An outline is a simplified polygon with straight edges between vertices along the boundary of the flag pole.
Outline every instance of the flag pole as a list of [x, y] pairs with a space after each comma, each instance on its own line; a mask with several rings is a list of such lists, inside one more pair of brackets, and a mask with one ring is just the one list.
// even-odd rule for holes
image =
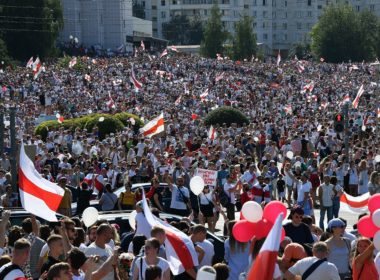
[[10, 160], [11, 166], [12, 186], [13, 191], [17, 193], [17, 159], [16, 161], [17, 153], [16, 132], [16, 120], [15, 122], [16, 116], [16, 107], [11, 107], [10, 110], [10, 130], [11, 150], [11, 155]]

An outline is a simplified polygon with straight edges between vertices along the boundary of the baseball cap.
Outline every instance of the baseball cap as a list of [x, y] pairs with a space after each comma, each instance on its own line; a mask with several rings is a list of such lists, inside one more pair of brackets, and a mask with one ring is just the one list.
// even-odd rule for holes
[[335, 218], [331, 220], [330, 220], [328, 224], [328, 228], [331, 230], [334, 227], [345, 227], [345, 226], [344, 222], [340, 219], [339, 218]]

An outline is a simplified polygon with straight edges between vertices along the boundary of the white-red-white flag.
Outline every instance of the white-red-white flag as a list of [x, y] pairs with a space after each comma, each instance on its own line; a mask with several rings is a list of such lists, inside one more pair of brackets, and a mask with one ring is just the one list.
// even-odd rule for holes
[[131, 75], [130, 80], [133, 84], [136, 87], [134, 88], [141, 89], [142, 87], [142, 83], [139, 81], [137, 79], [135, 75], [134, 68], [133, 64], [131, 70]]
[[28, 61], [26, 65], [26, 68], [32, 68], [33, 62], [33, 58], [34, 60], [33, 55]]
[[277, 260], [278, 251], [280, 247], [281, 232], [282, 230], [283, 212], [277, 217], [276, 221], [268, 235], [259, 253], [256, 258], [253, 266], [250, 270], [248, 275], [247, 280], [258, 280], [256, 279], [265, 280], [273, 280], [274, 273]]
[[170, 268], [173, 275], [177, 275], [182, 273], [188, 270], [193, 268], [198, 265], [198, 257], [196, 252], [192, 241], [189, 236], [167, 223], [156, 217], [152, 214], [150, 209], [147, 203], [144, 191], [143, 192], [143, 208], [145, 217], [147, 221], [151, 228], [155, 226], [160, 227], [165, 230], [166, 237], [165, 242], [165, 246], [166, 258], [169, 263]]
[[305, 69], [305, 68], [302, 63], [301, 61], [297, 61], [297, 69], [299, 73], [303, 73]]
[[218, 53], [216, 54], [217, 60], [223, 60], [223, 56], [222, 58], [221, 54]]
[[174, 46], [169, 46], [168, 48], [173, 51], [175, 52], [179, 52], [177, 48]]
[[357, 95], [354, 100], [352, 104], [353, 108], [355, 108], [355, 110], [358, 106], [360, 97], [361, 97], [364, 92], [364, 87], [362, 84], [358, 91]]
[[83, 182], [86, 182], [89, 188], [97, 191], [101, 191], [103, 188], [105, 184], [104, 177], [101, 175], [92, 173], [88, 173], [83, 180]]
[[40, 74], [41, 73], [43, 69], [42, 64], [39, 58], [37, 56], [37, 58], [33, 64], [33, 78], [36, 79], [37, 79]]
[[142, 134], [146, 137], [151, 137], [164, 131], [164, 116], [162, 112], [161, 114], [149, 122], [142, 128], [140, 130]]
[[145, 51], [145, 45], [143, 41], [141, 39], [141, 45], [140, 43], [141, 48]]
[[285, 113], [288, 114], [292, 114], [293, 110], [292, 112], [292, 106], [289, 104], [285, 106], [284, 109]]
[[168, 53], [167, 49], [166, 49], [161, 53], [160, 58], [161, 58], [167, 55]]
[[62, 116], [58, 113], [57, 112], [56, 116], [58, 123], [62, 124], [64, 120], [64, 117]]
[[377, 117], [380, 118], [380, 107], [378, 107], [377, 110]]
[[311, 93], [313, 90], [315, 85], [313, 80], [312, 82], [311, 80], [311, 82], [305, 85], [301, 91], [301, 93], [306, 93], [308, 91]]
[[362, 195], [355, 197], [348, 194], [344, 192], [341, 196], [340, 199], [340, 211], [341, 211], [353, 214], [360, 214], [368, 212], [368, 201], [370, 196], [368, 192]]
[[109, 94], [109, 99], [106, 103], [107, 107], [110, 109], [115, 109], [116, 107], [115, 103], [110, 93]]
[[86, 73], [84, 77], [86, 81], [90, 82], [91, 80], [91, 76], [87, 74]]
[[224, 76], [225, 72], [222, 72], [221, 74], [215, 77], [215, 82], [218, 82], [224, 78]]
[[182, 97], [181, 94], [176, 100], [174, 104], [177, 106], [180, 105]]
[[20, 151], [19, 178], [19, 190], [22, 207], [29, 212], [48, 221], [57, 221], [56, 212], [59, 207], [64, 194], [64, 190], [54, 183], [42, 177], [35, 168], [33, 163], [25, 153], [24, 144], [22, 143]]
[[279, 49], [277, 57], [277, 66], [279, 66], [281, 61], [281, 54]]
[[211, 125], [208, 133], [208, 138], [213, 141], [216, 137], [217, 135], [216, 129]]
[[207, 88], [200, 96], [200, 98], [202, 101], [206, 99], [205, 98], [209, 95], [209, 89]]
[[70, 61], [69, 64], [69, 68], [73, 68], [77, 63], [77, 57], [73, 57]]

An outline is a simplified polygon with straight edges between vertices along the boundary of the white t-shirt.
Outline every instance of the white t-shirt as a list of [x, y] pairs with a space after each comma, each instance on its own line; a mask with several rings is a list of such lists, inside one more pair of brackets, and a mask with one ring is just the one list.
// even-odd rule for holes
[[298, 199], [296, 199], [300, 202], [302, 202], [304, 200], [304, 196], [306, 192], [310, 192], [310, 191], [312, 187], [311, 183], [308, 180], [307, 182], [302, 184], [298, 190]]
[[147, 221], [146, 217], [145, 216], [142, 212], [140, 212], [136, 214], [135, 220], [137, 225], [135, 235], [141, 234], [144, 235], [148, 238], [152, 237], [151, 236], [150, 231], [151, 233], [151, 228], [152, 228]]
[[[96, 255], [100, 257], [100, 259], [96, 266], [96, 269], [98, 269], [109, 257], [113, 255], [112, 248], [106, 244], [104, 249], [99, 247], [94, 243], [91, 243], [87, 248], [85, 251], [85, 255], [88, 257], [94, 255]], [[106, 275], [103, 279], [108, 280], [114, 280], [114, 272], [112, 271]]]
[[212, 203], [212, 194], [211, 192], [207, 193], [206, 194], [202, 192], [199, 196], [201, 206], [202, 205], [209, 205], [207, 204]]
[[[340, 280], [339, 274], [337, 269], [335, 265], [329, 262], [325, 261], [316, 268], [307, 279], [310, 280], [321, 280], [319, 279], [328, 280]], [[315, 262], [319, 260], [318, 258], [314, 257], [308, 257], [298, 261], [295, 265], [290, 268], [289, 267], [289, 272], [293, 274], [294, 275], [298, 275], [302, 276], [305, 271]]]
[[[148, 265], [147, 265], [145, 257], [143, 257], [143, 261], [142, 262], [141, 261], [140, 258], [136, 260], [135, 265], [135, 269], [137, 268], [139, 271], [139, 278], [137, 279], [141, 280], [145, 279], [145, 272]], [[164, 274], [169, 268], [169, 264], [165, 259], [158, 257], [159, 260], [157, 264], [161, 269], [162, 271], [161, 278], [162, 278]], [[141, 264], [142, 263], [142, 272], [142, 274], [140, 270], [141, 268]], [[141, 274], [143, 275], [143, 279], [141, 278]]]
[[[25, 276], [22, 270], [18, 269], [14, 269], [7, 274], [3, 280], [13, 280], [20, 277], [25, 277]], [[3, 265], [0, 269], [0, 273], [6, 268], [11, 265], [12, 265], [11, 261], [10, 263]]]
[[205, 254], [202, 260], [199, 264], [199, 267], [206, 266], [211, 266], [212, 264], [212, 260], [215, 253], [214, 250], [214, 246], [209, 240], [205, 239], [203, 242], [199, 242], [196, 244], [204, 250]]
[[227, 182], [226, 182], [223, 187], [225, 192], [230, 198], [230, 203], [235, 204], [235, 192], [230, 192], [227, 190], [231, 190], [230, 189], [235, 187], [235, 184], [231, 184]]
[[139, 142], [136, 146], [138, 150], [137, 152], [137, 156], [139, 157], [143, 157], [142, 156], [144, 152], [145, 147], [146, 147], [145, 143], [141, 142]]
[[[186, 205], [183, 200], [183, 196], [184, 196], [189, 199], [190, 197], [189, 190], [185, 187], [181, 187], [181, 192], [179, 191], [177, 186], [173, 185], [171, 200], [170, 208], [174, 209], [185, 210], [186, 210]], [[182, 195], [181, 193], [182, 191]]]

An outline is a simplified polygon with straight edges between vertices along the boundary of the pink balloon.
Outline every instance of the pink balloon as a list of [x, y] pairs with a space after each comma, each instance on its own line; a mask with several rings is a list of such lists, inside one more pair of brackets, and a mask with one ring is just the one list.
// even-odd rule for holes
[[236, 223], [233, 227], [232, 233], [236, 240], [240, 241], [241, 242], [247, 242], [251, 240], [255, 234], [255, 229], [256, 227], [254, 223], [251, 223], [246, 220], [241, 220], [237, 222]]
[[368, 208], [371, 213], [372, 213], [378, 209], [380, 208], [380, 194], [376, 194], [372, 196], [368, 199]]
[[371, 218], [371, 216], [367, 215], [363, 217], [358, 221], [357, 226], [358, 232], [363, 236], [368, 238], [372, 238], [379, 229], [373, 222]]
[[266, 219], [273, 224], [274, 224], [276, 220], [280, 213], [284, 213], [283, 214], [284, 219], [287, 215], [287, 209], [285, 205], [282, 202], [278, 201], [270, 201], [265, 207], [263, 213], [263, 218]]

